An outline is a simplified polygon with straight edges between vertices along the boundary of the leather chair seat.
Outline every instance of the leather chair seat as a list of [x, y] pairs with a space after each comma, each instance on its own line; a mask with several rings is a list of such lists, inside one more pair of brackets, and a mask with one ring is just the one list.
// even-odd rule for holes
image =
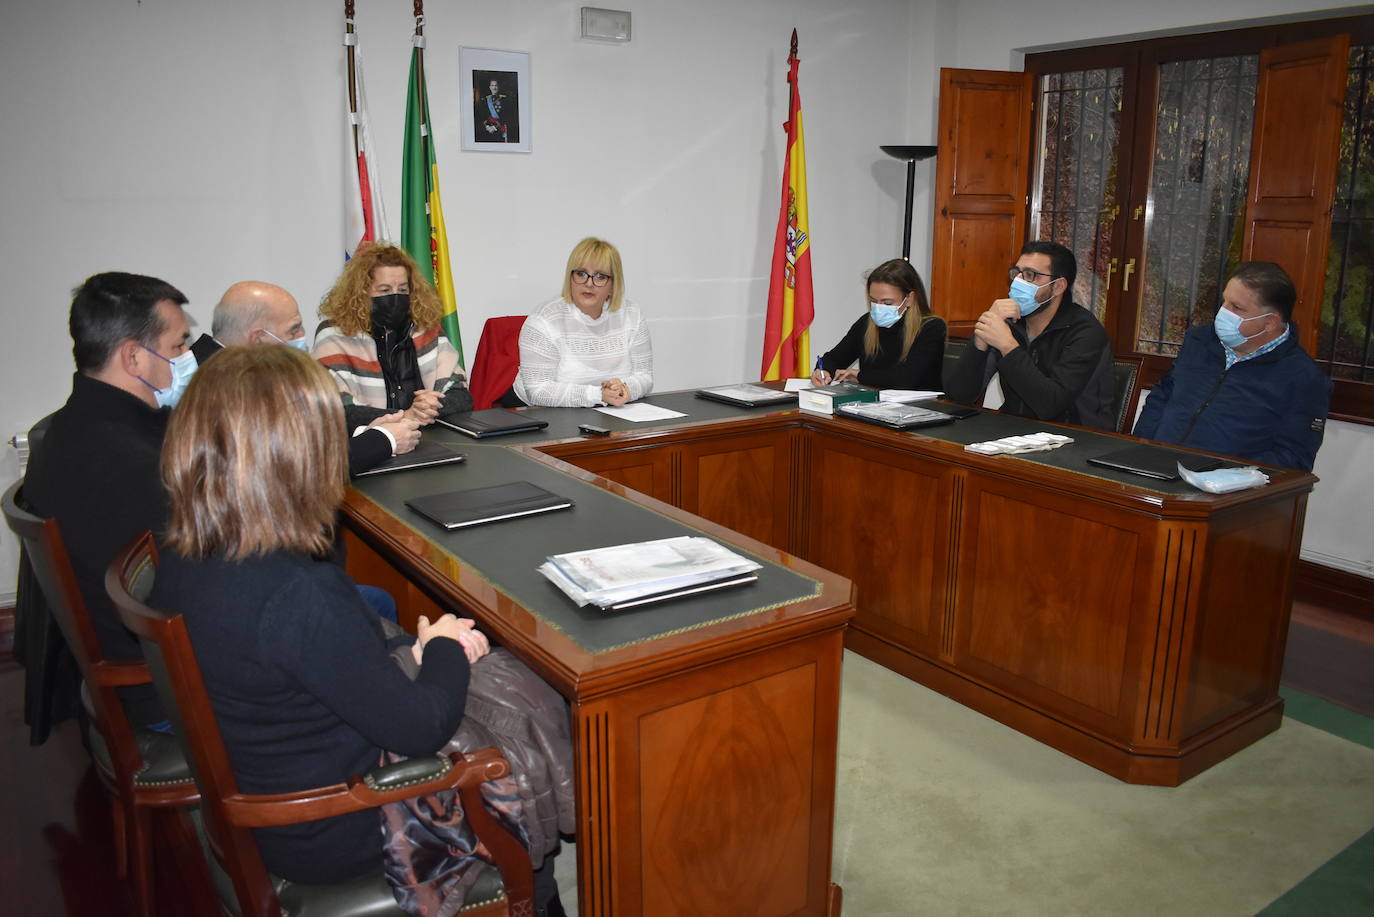
[[[192, 780], [192, 775], [179, 743], [173, 735], [134, 726], [134, 731], [145, 766], [134, 776], [133, 783], [138, 786], [152, 787], [176, 784]], [[93, 725], [89, 730], [89, 746], [94, 761], [103, 778], [112, 783], [115, 779], [113, 764], [105, 737]], [[81, 699], [88, 716], [88, 722], [94, 723], [91, 700], [84, 681], [81, 688]]]
[[[271, 879], [283, 917], [406, 917], [384, 876], [380, 874], [333, 885], [315, 885], [293, 882], [273, 875]], [[240, 912], [232, 881], [209, 849], [201, 811], [197, 806], [189, 811], [190, 821], [203, 850], [215, 891], [228, 913], [236, 915]], [[459, 913], [502, 900], [506, 897], [499, 870], [490, 866], [482, 871], [468, 892], [465, 903]]]
[[[274, 877], [273, 882], [284, 917], [406, 917], [397, 903], [390, 886], [382, 875], [334, 885], [320, 886], [294, 883]], [[469, 892], [465, 904], [458, 913], [503, 899], [505, 895], [498, 869], [485, 868]]]

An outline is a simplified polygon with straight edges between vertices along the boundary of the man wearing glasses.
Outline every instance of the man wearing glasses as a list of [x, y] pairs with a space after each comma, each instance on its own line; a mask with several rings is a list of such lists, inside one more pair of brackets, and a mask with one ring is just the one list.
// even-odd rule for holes
[[971, 342], [955, 365], [946, 371], [944, 382], [947, 398], [973, 404], [983, 393], [994, 374], [998, 375], [1004, 398], [1000, 411], [1022, 416], [1107, 430], [1115, 429], [1112, 349], [1108, 334], [1092, 313], [1072, 301], [1071, 292], [1076, 275], [1076, 259], [1066, 247], [1049, 241], [1028, 241], [1008, 275], [1011, 282], [1008, 298], [996, 300], [977, 320]]

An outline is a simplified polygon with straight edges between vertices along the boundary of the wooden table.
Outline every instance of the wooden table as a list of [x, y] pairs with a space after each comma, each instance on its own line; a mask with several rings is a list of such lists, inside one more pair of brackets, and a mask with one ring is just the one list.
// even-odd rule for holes
[[[633, 504], [637, 510], [694, 527], [817, 580], [817, 597], [604, 652], [590, 652], [463, 557], [436, 546], [431, 528], [380, 507], [361, 483], [345, 503], [354, 576], [401, 592], [412, 614], [437, 603], [470, 610], [494, 636], [543, 674], [572, 703], [578, 771], [579, 897], [583, 914], [838, 914], [840, 890], [829, 883], [840, 643], [1128, 783], [1176, 785], [1278, 727], [1283, 710], [1277, 689], [1310, 474], [1275, 469], [1266, 488], [1219, 497], [1088, 466], [1083, 456], [1122, 446], [1124, 438], [989, 413], [921, 435], [791, 410], [737, 409], [670, 392], [648, 400], [690, 416], [637, 426], [583, 409], [529, 409], [551, 428], [486, 444], [446, 437], [471, 455], [498, 455]], [[1075, 437], [1073, 446], [1042, 455], [986, 457], [963, 451], [964, 443], [1051, 428]], [[576, 436], [579, 421], [615, 428], [608, 438]], [[419, 486], [435, 470], [410, 473], [420, 494], [465, 485]], [[488, 538], [511, 538], [515, 530], [491, 527]], [[849, 579], [857, 586], [858, 611], [852, 615]]]
[[[1084, 459], [1136, 441], [1128, 438], [990, 413], [921, 433], [899, 433], [851, 420], [799, 412], [755, 410], [743, 416], [546, 445], [544, 450], [849, 577], [858, 589], [858, 611], [845, 639], [849, 648], [1127, 782], [1175, 786], [1273, 730], [1283, 718], [1278, 688], [1306, 502], [1315, 478], [1308, 473], [1270, 468], [1271, 484], [1261, 489], [1219, 496], [1088, 465]], [[966, 443], [1044, 429], [1073, 435], [1075, 444], [1050, 453], [989, 457], [963, 451]], [[659, 402], [698, 415], [690, 396], [667, 394]]]
[[[344, 502], [350, 571], [359, 581], [382, 585], [398, 596], [405, 626], [437, 607], [465, 609], [493, 637], [545, 677], [571, 703], [576, 771], [579, 912], [584, 915], [838, 915], [841, 891], [830, 882], [839, 692], [844, 629], [853, 612], [850, 582], [773, 548], [539, 453], [463, 442], [467, 464], [359, 480]], [[533, 568], [551, 552], [701, 532], [756, 556], [767, 565], [758, 584], [608, 617], [576, 608]], [[504, 481], [530, 480], [577, 501], [573, 511], [513, 520], [449, 534], [406, 511], [402, 498]]]

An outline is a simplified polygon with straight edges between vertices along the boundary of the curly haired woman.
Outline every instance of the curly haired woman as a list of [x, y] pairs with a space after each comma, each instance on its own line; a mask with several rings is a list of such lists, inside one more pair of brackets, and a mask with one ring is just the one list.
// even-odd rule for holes
[[403, 249], [384, 241], [360, 247], [320, 306], [320, 314], [325, 320], [316, 333], [311, 354], [331, 372], [347, 403], [394, 411], [405, 410], [410, 418], [424, 425], [438, 416], [472, 410], [472, 401], [456, 350], [440, 329], [442, 306], [432, 285], [419, 272], [416, 263]]

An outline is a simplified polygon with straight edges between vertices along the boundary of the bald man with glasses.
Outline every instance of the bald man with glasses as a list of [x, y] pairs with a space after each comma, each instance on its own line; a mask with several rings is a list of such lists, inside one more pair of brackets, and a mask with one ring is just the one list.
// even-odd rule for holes
[[972, 404], [982, 396], [993, 376], [998, 376], [1004, 397], [1000, 411], [1047, 421], [1069, 423], [1102, 430], [1115, 430], [1114, 389], [1111, 342], [1104, 328], [1091, 312], [1072, 301], [1071, 293], [1076, 274], [1076, 259], [1066, 247], [1049, 241], [1028, 241], [1008, 275], [1011, 284], [1007, 298], [997, 300], [978, 318], [970, 343], [955, 365], [946, 370], [944, 384], [948, 399]]

